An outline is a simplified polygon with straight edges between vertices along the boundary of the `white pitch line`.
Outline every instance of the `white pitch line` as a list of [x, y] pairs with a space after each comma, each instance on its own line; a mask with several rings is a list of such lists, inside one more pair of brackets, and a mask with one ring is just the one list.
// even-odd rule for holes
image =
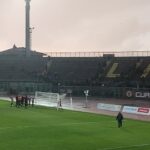
[[124, 146], [116, 147], [112, 148], [108, 148], [98, 149], [96, 150], [116, 150], [120, 149], [133, 148], [137, 148], [135, 147], [139, 148], [138, 147], [150, 146], [150, 144], [140, 144], [142, 145], [138, 145]]

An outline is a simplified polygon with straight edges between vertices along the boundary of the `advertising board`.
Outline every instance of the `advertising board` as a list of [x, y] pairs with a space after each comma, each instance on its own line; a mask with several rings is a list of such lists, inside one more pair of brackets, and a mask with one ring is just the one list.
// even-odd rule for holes
[[122, 112], [135, 114], [146, 115], [150, 115], [150, 108], [140, 107], [134, 107], [128, 106], [124, 106]]
[[121, 109], [121, 105], [107, 104], [102, 103], [98, 103], [97, 105], [97, 109], [107, 110], [112, 111], [120, 111]]

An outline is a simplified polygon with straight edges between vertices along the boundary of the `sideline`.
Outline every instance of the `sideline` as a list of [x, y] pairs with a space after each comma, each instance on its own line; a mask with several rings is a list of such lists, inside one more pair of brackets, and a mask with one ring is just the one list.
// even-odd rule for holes
[[132, 148], [136, 148], [137, 146], [137, 148], [141, 147], [150, 146], [150, 144], [142, 144], [138, 145], [134, 145], [128, 146], [123, 146], [111, 148], [110, 148], [96, 149], [99, 150], [114, 150], [121, 149]]

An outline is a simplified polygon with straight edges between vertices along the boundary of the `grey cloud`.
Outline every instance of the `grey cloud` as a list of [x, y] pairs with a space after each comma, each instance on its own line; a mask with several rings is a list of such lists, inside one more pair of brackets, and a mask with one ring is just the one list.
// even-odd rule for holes
[[[110, 50], [110, 51], [115, 49], [119, 50], [130, 49], [148, 49], [150, 45], [148, 40], [150, 37], [149, 31], [149, 27], [150, 23], [148, 14], [150, 13], [150, 0], [83, 0], [57, 0], [53, 1], [47, 0], [42, 1], [40, 0], [31, 0], [31, 26], [34, 26], [35, 28], [32, 35], [33, 49], [46, 51], [55, 49], [60, 50], [95, 50]], [[0, 9], [3, 11], [0, 15], [1, 24], [0, 33], [0, 42], [6, 43], [2, 44], [1, 49], [12, 46], [13, 43], [15, 43], [19, 46], [24, 46], [24, 10], [25, 4], [24, 0], [4, 0], [0, 0]]]

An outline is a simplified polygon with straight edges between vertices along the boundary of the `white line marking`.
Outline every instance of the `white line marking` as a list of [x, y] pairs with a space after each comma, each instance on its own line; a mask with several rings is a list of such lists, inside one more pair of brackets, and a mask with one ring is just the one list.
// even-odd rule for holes
[[138, 147], [150, 146], [150, 144], [140, 144], [142, 145], [138, 145], [124, 146], [116, 147], [112, 148], [108, 148], [98, 149], [99, 150], [115, 150], [120, 149], [133, 148], [137, 148], [135, 147], [139, 148]]

